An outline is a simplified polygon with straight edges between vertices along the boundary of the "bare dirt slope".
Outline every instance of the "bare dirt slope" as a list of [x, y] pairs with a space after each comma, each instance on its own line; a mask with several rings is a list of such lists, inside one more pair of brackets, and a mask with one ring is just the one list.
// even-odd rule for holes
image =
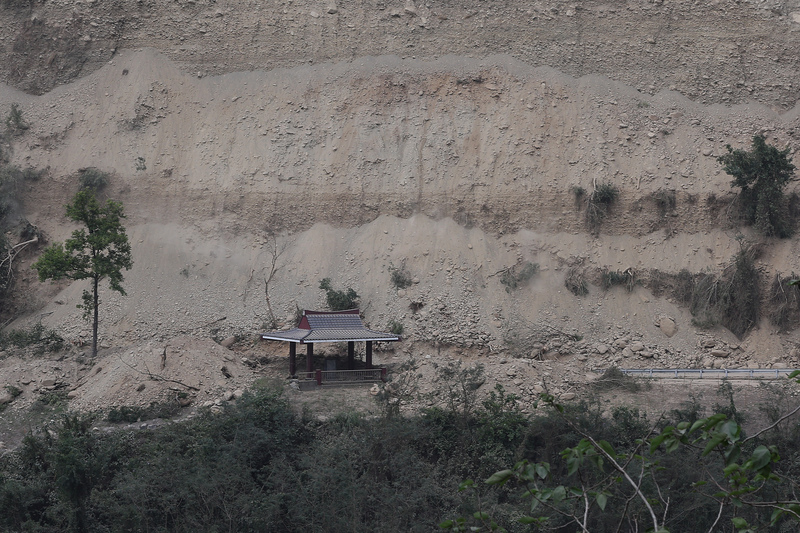
[[[198, 4], [153, 5], [153, 14], [122, 28], [112, 56], [97, 55], [74, 72], [61, 71], [59, 51], [51, 63], [62, 75], [38, 78], [45, 88], [68, 81], [38, 96], [7, 86], [0, 87], [0, 110], [17, 101], [31, 127], [14, 142], [13, 163], [50, 170], [39, 182], [25, 182], [20, 211], [53, 242], [70, 235], [62, 208], [77, 189], [76, 171], [92, 165], [113, 175], [107, 195], [124, 202], [135, 264], [124, 280], [128, 296], [102, 293], [101, 338], [103, 360], [76, 362], [73, 372], [4, 355], [4, 379], [32, 393], [51, 380], [66, 382], [77, 407], [161, 401], [177, 383], [147, 380], [120, 360], [147, 361], [180, 345], [187, 364], [162, 368], [171, 378], [193, 386], [197, 403], [225, 397], [267, 369], [245, 364], [284, 347], [248, 346], [255, 333], [269, 325], [264, 281], [277, 259], [268, 297], [280, 325], [289, 325], [297, 309], [325, 306], [319, 280], [329, 277], [336, 288], [355, 287], [368, 324], [382, 330], [392, 320], [403, 324], [406, 341], [383, 361], [457, 357], [492, 364], [491, 373], [530, 399], [552, 373], [566, 394], [607, 366], [789, 366], [798, 365], [797, 334], [780, 334], [766, 321], [742, 341], [723, 329], [698, 331], [685, 307], [644, 287], [600, 289], [599, 272], [628, 270], [637, 274], [720, 271], [739, 249], [739, 235], [757, 238], [726, 215], [731, 182], [716, 160], [728, 144], [746, 148], [754, 134], [763, 133], [777, 146], [793, 146], [800, 128], [790, 73], [797, 55], [774, 52], [797, 46], [791, 4], [720, 3], [675, 7], [643, 2], [624, 6], [536, 4], [527, 14], [494, 2], [491, 14], [453, 5], [440, 15], [421, 5], [373, 6], [382, 13], [357, 25], [348, 17], [371, 6], [285, 6], [286, 12], [247, 12], [238, 4], [213, 6], [213, 16], [178, 21], [172, 10], [199, 11]], [[18, 263], [17, 328], [40, 321], [64, 335], [80, 352], [90, 333], [77, 308], [83, 284], [39, 285], [29, 267], [33, 254]], [[739, 85], [726, 68], [702, 82], [711, 70], [701, 21], [744, 43], [759, 43], [740, 59], [749, 77]], [[398, 23], [435, 51], [412, 55], [362, 55], [372, 33]], [[620, 199], [598, 228], [589, 227], [575, 191], [607, 182], [619, 187]], [[758, 264], [767, 279], [800, 271], [797, 240], [767, 241]], [[35, 5], [28, 20], [4, 8], [0, 14], [21, 32], [54, 26], [68, 3]], [[291, 35], [274, 55], [263, 51], [263, 31], [249, 45], [239, 30], [264, 16]], [[94, 32], [109, 32], [112, 24], [89, 13], [113, 8], [89, 3], [72, 5], [82, 21], [63, 25], [89, 31], [86, 53], [100, 54]], [[530, 263], [540, 268], [530, 282], [508, 291], [502, 271]], [[534, 44], [503, 51], [488, 35], [553, 44], [555, 52], [538, 57]], [[564, 33], [580, 19], [582, 60], [567, 35], [536, 34], [537, 24]], [[565, 276], [577, 273], [586, 278], [589, 295], [577, 296], [565, 289]], [[640, 44], [625, 68], [621, 53], [609, 53], [625, 39]], [[392, 268], [402, 268], [414, 282], [400, 291], [390, 282]], [[314, 30], [321, 36], [308, 42], [309, 63], [291, 43]], [[610, 49], [599, 46], [601, 29], [587, 21], [628, 27], [607, 34]], [[205, 340], [239, 337], [238, 356]], [[369, 49], [370, 53], [398, 52], [399, 40], [386, 38]], [[327, 38], [329, 20], [360, 38]], [[32, 72], [48, 72], [30, 53], [11, 53], [14, 62], [29, 56]], [[697, 47], [688, 51], [680, 25], [692, 25]], [[674, 208], [659, 209], [658, 197], [674, 193]], [[198, 46], [202, 35], [222, 40], [223, 46]], [[786, 27], [780, 45], [766, 27]], [[534, 373], [508, 372], [510, 360]], [[7, 73], [7, 80], [31, 91], [28, 83]], [[276, 359], [268, 365], [277, 376], [285, 374]], [[660, 34], [647, 26], [669, 20]], [[358, 44], [344, 56], [343, 40]]]
[[792, 107], [799, 96], [796, 75], [800, 53], [797, 36], [800, 29], [800, 2], [796, 0], [697, 1], [623, 0], [545, 0], [530, 2], [465, 0], [428, 3], [411, 0], [291, 0], [282, 2], [181, 0], [177, 1], [5, 0], [0, 8], [0, 46], [5, 60], [0, 65], [0, 80], [33, 93], [44, 93], [55, 86], [93, 72], [124, 49], [154, 47], [195, 75], [294, 67], [308, 63], [355, 61], [364, 56], [392, 55], [427, 60], [449, 54], [479, 58], [494, 54], [508, 54], [529, 65], [553, 67], [575, 77], [600, 74], [650, 94], [669, 88], [704, 103], [736, 103], [756, 100], [782, 108]]

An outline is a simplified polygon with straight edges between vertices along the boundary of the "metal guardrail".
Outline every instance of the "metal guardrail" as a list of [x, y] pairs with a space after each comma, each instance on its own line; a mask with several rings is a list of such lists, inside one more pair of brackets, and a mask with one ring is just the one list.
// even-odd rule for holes
[[623, 374], [642, 377], [655, 378], [680, 378], [703, 379], [776, 379], [788, 377], [796, 369], [785, 369], [780, 369], [619, 369]]
[[316, 381], [318, 385], [331, 384], [349, 384], [354, 383], [377, 382], [386, 380], [386, 368], [374, 368], [372, 369], [346, 370], [337, 370], [329, 371], [317, 370], [313, 372], [299, 372], [297, 376], [301, 379], [312, 380]]

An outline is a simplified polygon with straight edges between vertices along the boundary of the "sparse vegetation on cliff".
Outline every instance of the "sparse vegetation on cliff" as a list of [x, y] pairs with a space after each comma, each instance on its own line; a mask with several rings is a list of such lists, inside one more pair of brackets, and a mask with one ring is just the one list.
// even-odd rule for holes
[[326, 301], [329, 308], [334, 311], [353, 309], [358, 308], [360, 297], [354, 289], [348, 288], [345, 290], [337, 290], [332, 287], [330, 278], [325, 278], [320, 281], [319, 288], [325, 291], [326, 295]]
[[718, 158], [725, 172], [733, 177], [732, 186], [740, 188], [739, 198], [743, 214], [746, 222], [753, 225], [766, 236], [789, 237], [793, 231], [788, 217], [784, 189], [794, 175], [795, 167], [789, 159], [790, 147], [780, 151], [777, 147], [766, 143], [764, 135], [755, 135], [752, 141], [751, 151], [733, 149], [730, 145], [726, 146], [728, 153]]
[[755, 259], [759, 252], [759, 247], [742, 245], [733, 262], [724, 269], [720, 275], [707, 274], [694, 281], [690, 306], [694, 325], [706, 328], [721, 324], [741, 339], [747, 332], [757, 324], [761, 313], [761, 274], [755, 264]]
[[599, 230], [601, 225], [608, 214], [613, 204], [617, 201], [619, 194], [619, 189], [614, 185], [610, 183], [600, 183], [586, 198], [586, 212], [585, 214], [587, 227], [590, 232], [596, 234]]

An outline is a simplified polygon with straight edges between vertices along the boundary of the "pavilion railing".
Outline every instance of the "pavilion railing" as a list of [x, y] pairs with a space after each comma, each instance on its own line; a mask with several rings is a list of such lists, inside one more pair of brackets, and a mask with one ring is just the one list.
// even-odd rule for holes
[[386, 381], [386, 368], [375, 368], [371, 369], [345, 370], [318, 370], [311, 372], [298, 372], [299, 379], [315, 380], [318, 385], [331, 384], [347, 384]]

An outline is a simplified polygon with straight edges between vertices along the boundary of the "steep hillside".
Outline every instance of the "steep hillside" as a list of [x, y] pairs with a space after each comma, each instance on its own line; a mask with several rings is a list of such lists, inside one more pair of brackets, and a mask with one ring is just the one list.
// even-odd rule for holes
[[[150, 4], [60, 2], [22, 6], [6, 3], [0, 11], [0, 26], [9, 59], [0, 69], [8, 85], [0, 87], [0, 111], [17, 102], [31, 128], [13, 139], [12, 164], [48, 170], [38, 181], [25, 181], [18, 211], [52, 242], [70, 235], [63, 208], [77, 189], [79, 169], [95, 166], [113, 176], [106, 195], [124, 202], [135, 262], [124, 283], [128, 296], [102, 293], [101, 342], [109, 359], [99, 365], [107, 371], [140, 354], [167, 353], [172, 345], [191, 346], [195, 387], [217, 387], [211, 396], [243, 386], [247, 379], [226, 384], [217, 367], [222, 364], [252, 378], [246, 361], [284, 348], [256, 346], [226, 362], [210, 347], [184, 338], [249, 338], [270, 324], [268, 302], [281, 326], [291, 323], [297, 309], [325, 306], [319, 280], [330, 277], [335, 288], [356, 288], [367, 321], [377, 329], [401, 322], [406, 340], [397, 353], [382, 353], [383, 360], [455, 356], [498, 363], [492, 375], [520, 393], [533, 394], [553, 371], [570, 386], [609, 366], [769, 367], [799, 365], [796, 333], [780, 334], [766, 318], [741, 340], [722, 327], [698, 330], [674, 287], [679, 274], [720, 273], [746, 242], [758, 244], [762, 285], [800, 270], [797, 239], [764, 239], [741, 225], [730, 205], [734, 192], [717, 159], [728, 144], [747, 149], [754, 134], [764, 133], [771, 144], [793, 147], [800, 132], [795, 85], [800, 8], [791, 3], [688, 3], [568, 4], [540, 2], [521, 12], [512, 3], [455, 3], [439, 7], [369, 3], [251, 5], [239, 2]], [[29, 268], [35, 253], [17, 260], [17, 300], [6, 313], [18, 328], [40, 321], [80, 347], [91, 329], [76, 310], [84, 284], [40, 285]], [[9, 359], [8, 379], [34, 389], [46, 379], [65, 379], [86, 407], [133, 400], [142, 375], [101, 380], [94, 364], [76, 363], [73, 374], [43, 377], [17, 359]], [[603, 219], [588, 219], [585, 193], [611, 183], [620, 194]], [[499, 365], [518, 356], [528, 361], [524, 380]], [[609, 271], [627, 277], [631, 287], [600, 287]], [[399, 268], [413, 281], [409, 287], [395, 287], [390, 274]], [[572, 294], [564, 280], [585, 284], [589, 294]], [[529, 280], [512, 281], [530, 265], [539, 269]]]

